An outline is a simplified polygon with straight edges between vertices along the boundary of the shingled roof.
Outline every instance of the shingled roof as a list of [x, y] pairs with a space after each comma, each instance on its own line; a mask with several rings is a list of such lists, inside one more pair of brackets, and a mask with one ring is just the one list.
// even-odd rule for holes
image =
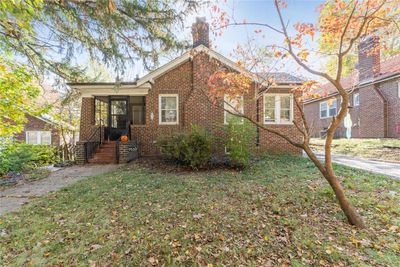
[[258, 76], [265, 80], [267, 80], [270, 78], [271, 78], [277, 83], [286, 83], [291, 84], [296, 83], [300, 83], [305, 82], [300, 78], [285, 72], [270, 72], [268, 73], [257, 73]]
[[[380, 73], [371, 81], [372, 83], [377, 82], [384, 79], [400, 73], [400, 54], [399, 54], [380, 62]], [[349, 90], [362, 84], [359, 80], [359, 75], [358, 70], [355, 69], [350, 73], [342, 78], [341, 81], [342, 86], [346, 89]], [[336, 88], [330, 83], [325, 83], [311, 93], [321, 95], [320, 99], [321, 98], [328, 97], [326, 96], [337, 94]], [[314, 98], [313, 99], [309, 99], [309, 101], [314, 100], [318, 100]]]

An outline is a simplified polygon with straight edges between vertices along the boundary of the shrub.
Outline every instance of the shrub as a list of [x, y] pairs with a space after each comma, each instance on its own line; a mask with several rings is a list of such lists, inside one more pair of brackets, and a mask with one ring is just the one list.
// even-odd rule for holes
[[13, 171], [17, 171], [15, 172], [31, 169], [36, 166], [40, 166], [49, 164], [54, 163], [58, 160], [56, 153], [55, 148], [44, 145], [32, 145], [21, 143], [15, 143], [9, 143], [0, 149], [0, 175], [3, 175], [8, 172]]
[[227, 153], [227, 155], [231, 163], [231, 165], [239, 167], [245, 167], [249, 165], [251, 157], [252, 148], [254, 147], [256, 134], [256, 129], [254, 125], [247, 121], [244, 121], [240, 118], [231, 118], [225, 128], [226, 139], [225, 146]]
[[211, 157], [211, 139], [208, 133], [201, 127], [193, 124], [190, 132], [173, 134], [172, 136], [164, 137], [157, 140], [157, 145], [160, 149], [162, 154], [168, 159], [172, 160], [179, 164], [180, 164], [194, 168], [202, 167], [208, 163]]

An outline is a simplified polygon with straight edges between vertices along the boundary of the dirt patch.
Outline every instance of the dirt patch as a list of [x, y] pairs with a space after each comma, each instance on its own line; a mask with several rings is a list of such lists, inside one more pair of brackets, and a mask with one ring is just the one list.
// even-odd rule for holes
[[51, 173], [47, 178], [40, 180], [22, 184], [2, 191], [0, 191], [0, 214], [14, 210], [18, 208], [29, 201], [30, 199], [41, 196], [53, 191], [58, 190], [71, 184], [87, 177], [109, 172], [116, 169], [122, 165], [113, 165], [94, 165], [74, 166], [61, 169]]

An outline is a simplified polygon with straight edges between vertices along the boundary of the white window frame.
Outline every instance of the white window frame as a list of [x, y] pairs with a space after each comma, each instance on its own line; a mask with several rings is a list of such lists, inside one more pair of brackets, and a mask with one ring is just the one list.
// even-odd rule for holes
[[398, 94], [398, 98], [400, 98], [400, 81], [398, 81], [397, 84]]
[[[329, 117], [329, 107], [327, 101], [323, 101], [319, 103], [319, 111], [320, 119], [327, 118]], [[324, 116], [321, 115], [322, 107], [323, 104], [326, 104], [326, 114], [328, 115]]]
[[[25, 131], [25, 143], [28, 144], [28, 133], [35, 132], [36, 134], [36, 141], [37, 141], [35, 145], [52, 145], [52, 135], [51, 131], [43, 131], [32, 130], [28, 131]], [[42, 144], [41, 140], [42, 138], [42, 134], [45, 133], [49, 133], [50, 139], [50, 140], [49, 144]]]
[[[294, 106], [293, 101], [294, 103], [293, 94], [291, 93], [264, 93], [263, 98], [263, 118], [264, 124], [272, 124], [287, 125], [291, 125], [293, 124], [294, 116]], [[265, 121], [265, 97], [275, 96], [275, 121]], [[287, 122], [281, 122], [281, 97], [283, 97], [284, 96], [290, 96], [290, 120]]]
[[[159, 94], [159, 124], [162, 125], [178, 125], [179, 123], [179, 95], [177, 94]], [[162, 97], [175, 97], [176, 99], [177, 106], [176, 108], [177, 114], [176, 118], [176, 122], [162, 122], [162, 116], [161, 101]]]
[[[331, 115], [330, 112], [330, 106], [327, 102], [331, 100], [328, 100], [320, 102], [320, 110], [319, 108], [320, 119], [329, 118], [330, 118], [337, 115], [337, 110], [338, 108], [337, 103], [337, 99], [333, 99], [334, 102], [336, 102], [336, 113], [335, 115]], [[322, 117], [321, 114], [321, 106], [324, 104], [322, 103], [326, 103], [327, 109], [327, 115], [326, 117]]]
[[[229, 98], [228, 100], [225, 94], [224, 96], [224, 124], [227, 125], [230, 123], [227, 120], [227, 116], [228, 112], [225, 110], [230, 106], [228, 106], [229, 104], [225, 102], [229, 102]], [[244, 97], [242, 96], [240, 96], [242, 104], [239, 110], [238, 111], [243, 114], [244, 114]], [[241, 124], [245, 123], [244, 122], [243, 118], [241, 118], [240, 123]]]
[[[360, 104], [360, 94], [358, 93], [354, 93], [353, 96], [353, 106], [359, 106]], [[356, 99], [358, 99], [357, 103], [356, 100]]]

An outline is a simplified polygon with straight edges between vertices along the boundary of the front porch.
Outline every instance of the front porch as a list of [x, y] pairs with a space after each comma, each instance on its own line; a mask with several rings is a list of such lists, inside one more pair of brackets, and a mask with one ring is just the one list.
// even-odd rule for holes
[[112, 83], [102, 83], [100, 84], [75, 84], [72, 86], [81, 92], [82, 98], [80, 129], [80, 142], [77, 143], [76, 156], [78, 164], [93, 163], [99, 164], [116, 163], [122, 163], [130, 161], [138, 156], [138, 145], [137, 140], [132, 140], [132, 132], [133, 125], [144, 125], [146, 118], [146, 97], [149, 87], [149, 85], [138, 87], [133, 83], [129, 83], [117, 85]]

